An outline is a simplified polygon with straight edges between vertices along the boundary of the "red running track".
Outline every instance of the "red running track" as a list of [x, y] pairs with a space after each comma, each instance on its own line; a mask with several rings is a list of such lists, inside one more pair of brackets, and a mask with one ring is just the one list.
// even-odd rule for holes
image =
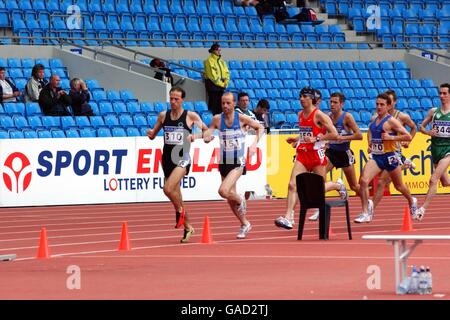
[[[186, 203], [196, 231], [189, 244], [179, 244], [183, 230], [174, 229], [175, 217], [172, 206], [168, 203], [14, 208], [0, 208], [0, 254], [17, 254], [17, 260], [10, 262], [0, 262], [0, 299], [165, 299], [176, 300], [281, 299], [286, 300], [309, 299], [447, 299], [450, 295], [450, 242], [431, 241], [421, 244], [408, 260], [410, 264], [428, 265], [432, 268], [435, 296], [398, 296], [394, 294], [394, 270], [393, 247], [386, 242], [360, 240], [363, 234], [400, 234], [405, 200], [401, 197], [385, 197], [376, 212], [375, 219], [371, 224], [352, 224], [354, 240], [348, 241], [343, 208], [332, 208], [332, 238], [328, 241], [318, 241], [318, 222], [306, 222], [303, 242], [296, 240], [297, 229], [289, 231], [275, 227], [273, 220], [285, 211], [286, 200], [261, 200], [248, 202], [248, 216], [254, 228], [245, 240], [236, 240], [239, 225], [224, 201]], [[450, 234], [449, 195], [436, 196], [423, 221], [414, 223], [415, 234]], [[52, 259], [35, 260], [41, 227], [46, 227]], [[127, 252], [117, 252], [122, 221], [127, 221], [133, 249]], [[81, 271], [81, 290], [68, 290], [66, 284], [68, 278], [67, 267], [77, 265]], [[367, 272], [368, 266], [378, 266], [381, 271], [381, 289], [368, 289], [367, 282], [370, 276]], [[214, 244], [200, 244], [204, 215], [209, 215]], [[353, 197], [350, 201], [352, 219], [360, 212], [359, 199]], [[423, 203], [423, 197], [419, 197], [419, 203]]]

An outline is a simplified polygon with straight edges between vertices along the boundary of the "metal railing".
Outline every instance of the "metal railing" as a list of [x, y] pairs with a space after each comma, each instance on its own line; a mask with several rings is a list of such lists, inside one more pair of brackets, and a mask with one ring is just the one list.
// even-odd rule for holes
[[[58, 44], [62, 41], [71, 41], [70, 44], [80, 41], [93, 41], [97, 42], [97, 46], [107, 42], [112, 44], [129, 45], [133, 42], [138, 43], [143, 43], [162, 42], [166, 44], [172, 42], [177, 44], [176, 48], [184, 47], [182, 43], [200, 43], [206, 48], [215, 42], [221, 43], [223, 48], [225, 43], [234, 49], [247, 48], [256, 49], [293, 49], [297, 50], [302, 49], [349, 49], [348, 45], [355, 45], [355, 47], [350, 49], [357, 49], [366, 48], [371, 49], [382, 48], [386, 45], [391, 45], [393, 47], [388, 49], [399, 49], [403, 50], [413, 45], [408, 41], [316, 41], [310, 41], [304, 40], [300, 41], [292, 40], [254, 40], [250, 39], [230, 40], [216, 39], [218, 38], [208, 39], [180, 39], [128, 38], [118, 38], [78, 37], [71, 37], [65, 38], [61, 37], [41, 36], [12, 36], [8, 37], [0, 37], [0, 42], [4, 44], [8, 40], [16, 41], [16, 44], [30, 45], [30, 43], [19, 43], [22, 41], [31, 41], [35, 45], [53, 45]], [[437, 45], [441, 47], [450, 46], [448, 42], [443, 43], [438, 41], [427, 41], [420, 44]], [[275, 47], [258, 47], [258, 44], [271, 45], [269, 44], [286, 45]], [[332, 47], [323, 48], [319, 45], [332, 45]], [[184, 46], [188, 48], [194, 48], [197, 46]], [[48, 43], [41, 43], [35, 40], [44, 41]], [[395, 45], [403, 45], [403, 47], [394, 47]], [[234, 44], [239, 44], [239, 46], [231, 46]], [[169, 48], [174, 46], [165, 46]]]

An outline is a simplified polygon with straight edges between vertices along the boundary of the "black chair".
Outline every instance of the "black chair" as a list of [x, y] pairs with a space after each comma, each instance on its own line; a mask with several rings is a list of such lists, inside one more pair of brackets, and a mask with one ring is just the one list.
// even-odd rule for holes
[[303, 230], [306, 216], [307, 209], [314, 208], [319, 208], [319, 239], [329, 240], [329, 230], [331, 211], [331, 207], [341, 207], [345, 206], [346, 210], [346, 217], [349, 241], [352, 239], [351, 230], [348, 200], [335, 200], [325, 201], [325, 185], [323, 177], [314, 173], [304, 173], [297, 175], [296, 180], [297, 191], [300, 202], [300, 217], [298, 233], [298, 240], [302, 239]]

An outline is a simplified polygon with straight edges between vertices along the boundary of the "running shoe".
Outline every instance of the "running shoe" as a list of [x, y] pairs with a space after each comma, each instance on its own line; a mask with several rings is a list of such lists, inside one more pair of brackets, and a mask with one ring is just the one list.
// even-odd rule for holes
[[319, 211], [320, 213], [319, 209], [315, 209], [313, 212], [313, 214], [307, 219], [310, 221], [317, 221], [319, 217]]
[[361, 213], [354, 221], [354, 222], [359, 223], [368, 223], [372, 221], [373, 216], [367, 213]]
[[184, 233], [183, 238], [179, 241], [182, 243], [188, 243], [191, 236], [191, 235], [195, 233], [195, 231], [193, 227], [192, 227], [188, 230], [184, 229]]
[[424, 215], [426, 210], [422, 207], [420, 207], [420, 208], [416, 210], [414, 215], [412, 216], [414, 220], [418, 220], [419, 221], [423, 219]]
[[293, 220], [287, 219], [286, 217], [282, 216], [280, 216], [274, 221], [276, 226], [279, 227], [284, 228], [289, 230], [293, 229]]
[[336, 183], [339, 184], [339, 191], [338, 191], [340, 195], [341, 199], [345, 200], [348, 199], [348, 194], [347, 189], [343, 180], [339, 178], [340, 179], [337, 179]]
[[412, 198], [412, 204], [410, 208], [410, 212], [412, 217], [414, 217], [416, 214], [417, 209], [418, 211], [417, 204], [417, 198], [413, 197]]
[[184, 225], [185, 217], [185, 211], [184, 207], [182, 207], [181, 212], [176, 212], [176, 223], [175, 228], [177, 228], [177, 229]]
[[236, 237], [238, 238], [236, 239], [245, 239], [248, 233], [252, 228], [251, 224], [249, 223], [246, 225], [241, 226], [239, 232]]

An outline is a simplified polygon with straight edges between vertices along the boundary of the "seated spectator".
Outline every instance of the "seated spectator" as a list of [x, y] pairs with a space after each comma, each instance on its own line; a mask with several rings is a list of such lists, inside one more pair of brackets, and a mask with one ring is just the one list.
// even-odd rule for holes
[[261, 99], [258, 103], [256, 107], [253, 112], [257, 120], [264, 126], [266, 133], [270, 133], [270, 119], [268, 111], [269, 113], [270, 105], [267, 99]]
[[69, 94], [72, 100], [72, 110], [75, 116], [93, 116], [94, 114], [92, 109], [88, 102], [90, 101], [90, 94], [86, 85], [84, 81], [78, 78], [73, 78], [70, 82], [70, 90]]
[[155, 58], [150, 63], [151, 68], [156, 68], [161, 70], [165, 72], [164, 73], [160, 72], [155, 72], [155, 74], [154, 78], [162, 81], [167, 82], [173, 85], [173, 77], [171, 74], [171, 69], [166, 67], [165, 63], [163, 62], [159, 59]]
[[60, 86], [60, 77], [55, 74], [51, 76], [50, 81], [41, 91], [39, 95], [39, 104], [42, 111], [45, 115], [50, 116], [70, 116], [71, 114], [68, 108], [72, 103], [72, 99]]
[[240, 92], [238, 95], [238, 104], [236, 110], [236, 111], [240, 113], [248, 116], [254, 120], [257, 120], [255, 116], [252, 111], [248, 109], [250, 100], [248, 94], [245, 92]]
[[32, 77], [29, 79], [25, 88], [25, 102], [38, 102], [40, 92], [45, 86], [48, 82], [44, 77], [44, 66], [41, 64], [36, 64], [32, 70]]
[[234, 0], [234, 5], [239, 6], [255, 6], [259, 4], [259, 1], [257, 0]]
[[287, 10], [285, 1], [281, 0], [261, 0], [255, 7], [258, 14], [261, 19], [265, 15], [274, 15], [277, 22], [284, 20], [289, 17]]
[[16, 96], [17, 97], [21, 96], [22, 94], [10, 79], [6, 79], [5, 74], [6, 73], [5, 68], [1, 67], [0, 68], [0, 103], [7, 102], [16, 102], [17, 100]]

